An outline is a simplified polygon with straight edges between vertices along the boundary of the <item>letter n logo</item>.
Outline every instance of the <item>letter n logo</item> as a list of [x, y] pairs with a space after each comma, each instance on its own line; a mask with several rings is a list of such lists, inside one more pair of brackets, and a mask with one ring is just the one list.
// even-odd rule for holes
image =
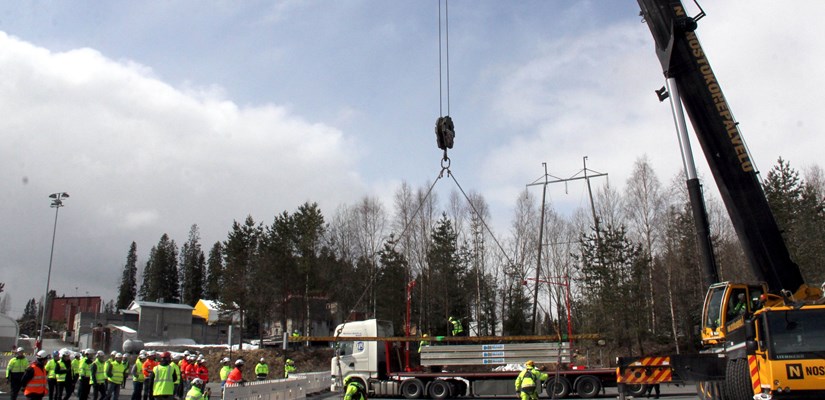
[[787, 379], [804, 379], [803, 369], [801, 364], [786, 364]]

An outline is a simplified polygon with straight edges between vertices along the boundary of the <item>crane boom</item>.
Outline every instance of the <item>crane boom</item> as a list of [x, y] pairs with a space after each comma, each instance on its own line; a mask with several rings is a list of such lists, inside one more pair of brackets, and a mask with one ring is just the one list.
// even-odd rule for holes
[[655, 40], [657, 53], [666, 78], [673, 78], [677, 84], [683, 104], [691, 122], [752, 270], [758, 280], [767, 282], [769, 291], [777, 295], [783, 289], [795, 292], [804, 286], [804, 282], [799, 267], [792, 261], [778, 226], [771, 211], [757, 175], [758, 173], [720, 86], [695, 33], [696, 21], [687, 15], [679, 0], [638, 0], [644, 18]]

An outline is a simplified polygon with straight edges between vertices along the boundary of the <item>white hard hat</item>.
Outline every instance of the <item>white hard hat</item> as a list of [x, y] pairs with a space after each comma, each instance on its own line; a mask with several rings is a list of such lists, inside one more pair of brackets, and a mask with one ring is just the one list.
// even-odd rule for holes
[[146, 354], [146, 350], [140, 350], [139, 355], [144, 355]]
[[261, 357], [263, 358], [260, 358], [260, 362], [265, 362], [265, 358]]
[[244, 363], [245, 362], [241, 359], [239, 359], [235, 361], [235, 365], [243, 365]]
[[194, 378], [191, 382], [192, 385], [195, 386], [199, 386], [204, 384], [204, 381], [199, 378]]
[[96, 356], [98, 356], [105, 357], [105, 353], [102, 351], [97, 351]]
[[224, 357], [220, 362], [223, 363], [227, 363], [231, 361], [228, 357]]
[[22, 347], [18, 347], [15, 351], [15, 352], [20, 353], [24, 352], [24, 349]]
[[123, 356], [123, 354], [121, 353], [116, 353], [115, 356], [115, 358], [122, 358]]
[[36, 358], [41, 359], [48, 358], [49, 356], [49, 355], [45, 350], [41, 350], [36, 353]]
[[71, 354], [70, 350], [66, 348], [63, 348], [59, 350], [59, 356], [62, 357], [67, 355], [71, 355]]

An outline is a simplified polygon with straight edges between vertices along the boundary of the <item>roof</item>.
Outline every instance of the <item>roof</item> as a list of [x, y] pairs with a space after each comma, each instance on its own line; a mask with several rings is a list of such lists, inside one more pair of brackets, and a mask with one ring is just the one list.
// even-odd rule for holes
[[186, 304], [166, 303], [150, 302], [146, 301], [142, 301], [134, 300], [127, 309], [132, 310], [136, 310], [143, 307], [150, 308], [159, 308], [174, 309], [190, 311], [194, 309], [194, 308]]
[[137, 334], [137, 331], [133, 329], [126, 326], [112, 325], [111, 323], [108, 327], [119, 330], [123, 331], [124, 333], [131, 334]]
[[205, 307], [210, 310], [220, 310], [219, 303], [215, 301], [211, 300], [200, 299], [199, 302], [202, 302]]

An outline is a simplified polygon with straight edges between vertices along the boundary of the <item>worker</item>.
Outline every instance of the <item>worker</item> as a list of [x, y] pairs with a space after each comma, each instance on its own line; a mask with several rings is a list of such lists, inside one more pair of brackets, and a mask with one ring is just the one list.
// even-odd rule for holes
[[191, 383], [191, 387], [187, 393], [184, 400], [208, 400], [209, 396], [208, 388], [205, 393], [204, 388], [207, 383], [199, 378], [194, 378]]
[[105, 353], [102, 351], [97, 351], [94, 362], [92, 363], [90, 371], [91, 377], [90, 381], [93, 392], [93, 400], [101, 400], [106, 397], [106, 386], [105, 361]]
[[419, 343], [418, 353], [421, 353], [423, 347], [425, 346], [429, 346], [429, 344], [430, 344], [428, 340], [425, 340], [428, 338], [428, 334], [424, 333], [422, 336], [422, 340]]
[[658, 399], [660, 395], [660, 386], [659, 382], [654, 384], [648, 384], [645, 390], [646, 397], [649, 398], [653, 391], [655, 391], [655, 396], [653, 398]]
[[49, 359], [49, 354], [45, 351], [41, 350], [36, 353], [36, 360], [27, 367], [22, 378], [21, 383], [26, 397], [31, 400], [42, 400], [48, 393], [47, 373], [45, 369], [45, 365]]
[[71, 362], [72, 376], [73, 380], [72, 381], [72, 386], [73, 392], [78, 388], [78, 384], [81, 368], [82, 361], [81, 352], [73, 352], [73, 358]]
[[520, 372], [515, 382], [515, 387], [516, 391], [520, 396], [521, 400], [537, 400], [541, 387], [541, 381], [546, 380], [548, 376], [535, 368], [532, 360], [525, 361], [525, 369]]
[[739, 315], [744, 314], [747, 310], [747, 302], [745, 297], [746, 297], [745, 293], [739, 293], [737, 297], [737, 302], [733, 310], [734, 315]]
[[87, 400], [92, 387], [91, 378], [91, 367], [94, 361], [94, 351], [88, 348], [83, 351], [83, 357], [80, 364], [78, 395], [79, 400]]
[[122, 353], [115, 353], [113, 359], [109, 360], [108, 367], [106, 371], [107, 390], [106, 393], [105, 400], [119, 400], [119, 393], [124, 380], [126, 366], [123, 362], [123, 357]]
[[367, 394], [366, 389], [362, 383], [358, 380], [353, 378], [353, 376], [347, 376], [343, 381], [345, 389], [344, 400], [367, 400]]
[[180, 382], [180, 377], [176, 367], [171, 366], [171, 353], [165, 350], [161, 355], [159, 364], [155, 366], [150, 374], [153, 383], [152, 392], [152, 396], [157, 400], [171, 400], [174, 398], [175, 382]]
[[16, 400], [19, 393], [22, 387], [22, 379], [26, 370], [29, 365], [29, 363], [25, 356], [23, 347], [18, 347], [15, 352], [15, 356], [11, 359], [8, 362], [6, 370], [6, 379], [9, 383], [11, 387], [10, 398], [12, 400]]
[[[292, 332], [291, 336], [294, 338], [297, 338], [301, 336], [300, 331], [296, 329]], [[300, 342], [296, 341], [294, 342], [293, 342], [291, 347], [296, 350], [300, 348]]]
[[203, 356], [199, 356], [196, 361], [196, 377], [203, 381], [205, 384], [209, 382], [209, 371], [206, 362], [205, 358]]
[[230, 360], [227, 356], [220, 360], [221, 368], [219, 372], [221, 382], [221, 387], [225, 386], [227, 378], [232, 370], [232, 368], [229, 364]]
[[143, 372], [143, 365], [146, 359], [146, 350], [141, 350], [138, 355], [138, 357], [135, 362], [130, 369], [130, 375], [131, 375], [133, 384], [132, 385], [133, 388], [132, 393], [131, 400], [142, 400], [143, 386], [145, 379]]
[[59, 352], [56, 350], [52, 352], [52, 357], [48, 359], [46, 363], [44, 368], [47, 374], [48, 392], [48, 396], [49, 400], [53, 400], [56, 389], [57, 383], [55, 371], [56, 367], [56, 363], [59, 358]]
[[287, 358], [285, 361], [284, 368], [284, 378], [288, 378], [290, 373], [292, 373], [297, 372], [297, 368], [295, 367], [294, 362], [292, 359]]
[[68, 349], [64, 348], [59, 351], [59, 357], [55, 364], [56, 392], [53, 397], [57, 400], [67, 400], [71, 397], [73, 390], [73, 383], [71, 352]]
[[177, 378], [174, 382], [174, 389], [175, 397], [180, 398], [188, 391], [190, 378], [180, 365], [185, 359], [187, 362], [186, 370], [190, 369], [194, 366], [190, 364], [182, 355], [175, 355], [170, 365], [174, 369], [175, 375]]
[[157, 358], [157, 353], [154, 351], [149, 351], [146, 353], [147, 359], [143, 362], [144, 385], [143, 396], [142, 400], [150, 400], [152, 396], [153, 386], [152, 376], [151, 373], [154, 367], [158, 365]]
[[452, 327], [451, 330], [451, 335], [454, 336], [462, 336], [463, 332], [464, 332], [462, 324], [460, 320], [451, 316], [448, 319], [448, 320]]
[[261, 357], [258, 364], [256, 364], [255, 369], [255, 373], [258, 381], [259, 380], [266, 380], [268, 376], [269, 372], [269, 368], [267, 363], [265, 362], [265, 358]]
[[226, 381], [227, 385], [233, 384], [237, 385], [241, 384], [246, 381], [243, 380], [242, 370], [244, 363], [243, 359], [239, 359], [234, 362], [235, 367], [229, 374]]

